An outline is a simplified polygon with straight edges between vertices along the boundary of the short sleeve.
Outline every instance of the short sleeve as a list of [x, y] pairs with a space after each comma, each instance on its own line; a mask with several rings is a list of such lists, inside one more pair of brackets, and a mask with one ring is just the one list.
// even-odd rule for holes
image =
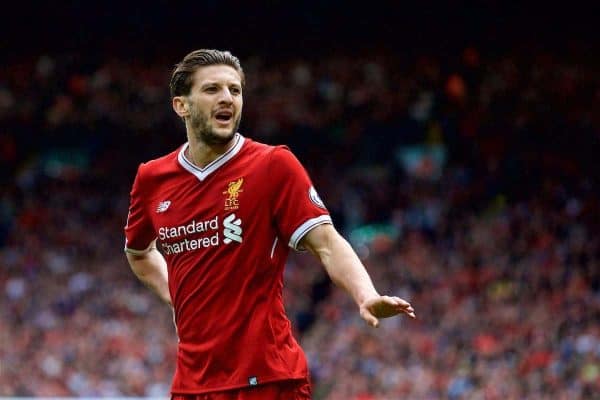
[[142, 173], [144, 164], [140, 164], [130, 194], [130, 202], [127, 220], [124, 230], [125, 232], [125, 251], [134, 254], [142, 254], [150, 250], [152, 243], [156, 238], [156, 234], [153, 228], [152, 222], [149, 217], [144, 203], [143, 188], [143, 182]]
[[279, 146], [274, 149], [271, 156], [269, 173], [272, 186], [273, 216], [276, 227], [279, 233], [289, 246], [297, 250], [303, 250], [298, 247], [300, 241], [310, 230], [319, 225], [332, 223], [329, 213], [319, 196], [303, 166], [287, 147]]

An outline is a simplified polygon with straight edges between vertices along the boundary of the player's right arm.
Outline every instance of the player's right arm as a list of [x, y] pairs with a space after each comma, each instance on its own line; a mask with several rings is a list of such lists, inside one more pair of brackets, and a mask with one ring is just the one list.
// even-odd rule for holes
[[139, 280], [156, 293], [161, 300], [171, 305], [172, 303], [168, 286], [168, 280], [167, 265], [165, 260], [161, 253], [155, 248], [155, 242], [153, 242], [148, 251], [140, 254], [135, 254], [126, 251], [127, 259], [132, 270]]
[[172, 304], [168, 286], [168, 280], [167, 263], [163, 256], [156, 248], [156, 233], [147, 209], [147, 198], [149, 197], [148, 188], [152, 186], [145, 177], [147, 169], [144, 164], [140, 164], [130, 194], [130, 202], [127, 222], [125, 228], [125, 251], [128, 262], [132, 270], [139, 280], [151, 289], [166, 303]]

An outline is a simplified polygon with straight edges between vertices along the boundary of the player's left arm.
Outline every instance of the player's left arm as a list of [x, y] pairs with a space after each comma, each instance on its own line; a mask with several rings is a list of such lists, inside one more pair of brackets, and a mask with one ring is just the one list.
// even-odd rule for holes
[[302, 239], [300, 244], [318, 258], [325, 268], [333, 282], [347, 291], [358, 305], [361, 317], [371, 326], [377, 327], [380, 319], [402, 314], [415, 318], [414, 309], [407, 301], [395, 296], [380, 295], [376, 290], [370, 277], [362, 263], [350, 245], [337, 231], [331, 224], [322, 224], [309, 231]]

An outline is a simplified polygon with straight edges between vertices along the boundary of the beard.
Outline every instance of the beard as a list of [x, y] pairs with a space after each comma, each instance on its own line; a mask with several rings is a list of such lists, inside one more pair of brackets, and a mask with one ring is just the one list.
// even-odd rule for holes
[[223, 145], [228, 143], [235, 135], [238, 130], [241, 120], [241, 113], [234, 122], [232, 130], [230, 132], [223, 134], [216, 133], [209, 121], [208, 117], [192, 108], [190, 114], [190, 123], [192, 134], [197, 140], [209, 145]]

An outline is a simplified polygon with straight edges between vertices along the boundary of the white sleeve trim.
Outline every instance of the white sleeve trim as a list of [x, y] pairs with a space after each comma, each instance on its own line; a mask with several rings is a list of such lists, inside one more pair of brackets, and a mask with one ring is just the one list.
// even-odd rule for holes
[[297, 228], [290, 237], [289, 246], [296, 250], [303, 250], [298, 248], [298, 244], [305, 235], [316, 226], [324, 224], [332, 224], [331, 216], [327, 215], [323, 215], [318, 217], [310, 219], [306, 221]]
[[143, 255], [147, 253], [156, 248], [154, 240], [153, 240], [146, 249], [142, 250], [138, 250], [129, 248], [125, 245], [124, 250], [127, 254], [128, 253], [135, 255]]

